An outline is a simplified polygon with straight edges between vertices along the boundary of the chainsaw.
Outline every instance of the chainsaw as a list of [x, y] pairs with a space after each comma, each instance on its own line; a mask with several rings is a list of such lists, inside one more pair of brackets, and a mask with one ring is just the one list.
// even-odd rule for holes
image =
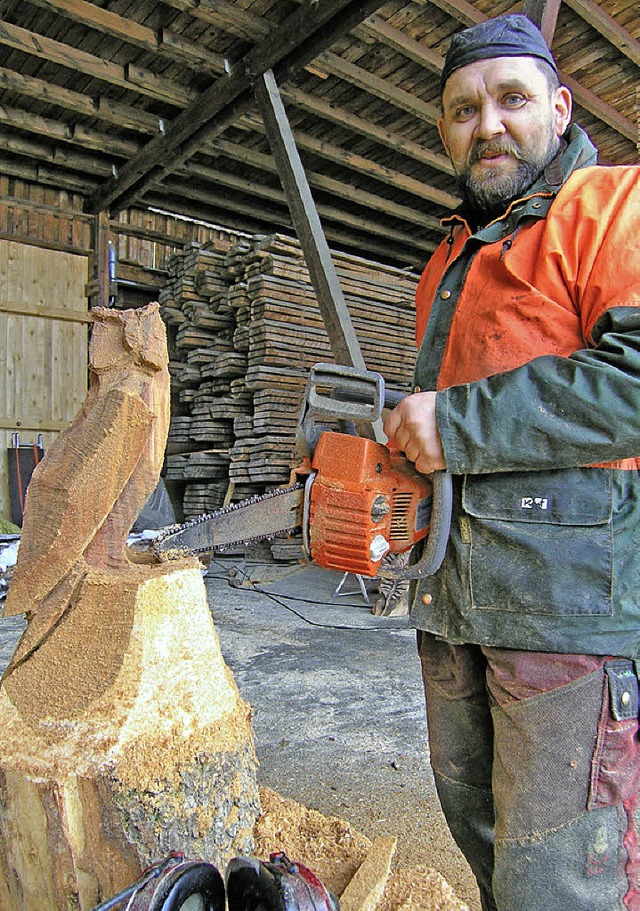
[[[163, 562], [191, 554], [210, 555], [227, 547], [301, 530], [305, 558], [322, 567], [365, 576], [398, 580], [419, 578], [436, 572], [443, 560], [449, 536], [452, 503], [451, 478], [446, 472], [436, 472], [431, 476], [421, 475], [403, 454], [356, 432], [356, 428], [370, 427], [381, 418], [383, 407], [394, 407], [403, 396], [386, 390], [381, 374], [333, 364], [317, 364], [311, 369], [296, 430], [296, 443], [301, 462], [292, 472], [289, 485], [164, 529], [154, 540], [154, 551]], [[420, 559], [408, 565], [394, 565], [392, 560], [381, 562], [387, 554], [404, 554], [421, 541], [426, 542]]]

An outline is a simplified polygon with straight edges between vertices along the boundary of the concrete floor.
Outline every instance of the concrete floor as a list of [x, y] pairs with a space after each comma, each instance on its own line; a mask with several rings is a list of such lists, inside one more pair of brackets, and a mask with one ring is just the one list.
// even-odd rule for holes
[[[288, 567], [277, 581], [267, 582], [264, 568], [229, 557], [213, 562], [205, 579], [212, 613], [224, 655], [244, 699], [252, 705], [261, 783], [324, 814], [340, 816], [366, 836], [395, 835], [399, 838], [395, 867], [430, 866], [441, 872], [472, 911], [479, 911], [477, 892], [471, 873], [451, 838], [438, 805], [428, 758], [423, 698], [414, 634], [405, 618], [377, 618], [372, 615], [353, 576], [347, 580], [348, 595], [333, 596], [342, 575], [313, 567]], [[24, 625], [21, 618], [0, 619], [0, 670], [5, 668]], [[230, 574], [246, 584], [246, 574], [262, 581], [237, 587], [230, 584]]]
[[[239, 589], [229, 586], [228, 572], [234, 561], [227, 560], [212, 564], [206, 580], [211, 608], [225, 658], [243, 696], [254, 708], [254, 728], [262, 783], [322, 813], [342, 817], [367, 836], [398, 835], [397, 867], [427, 865], [439, 870], [473, 911], [480, 911], [477, 890], [469, 869], [451, 838], [438, 804], [428, 756], [423, 694], [414, 633], [406, 618], [378, 618], [373, 616], [352, 576], [344, 584], [350, 595], [333, 596], [343, 575], [308, 565], [277, 581]], [[261, 569], [245, 563], [243, 570], [259, 579]]]

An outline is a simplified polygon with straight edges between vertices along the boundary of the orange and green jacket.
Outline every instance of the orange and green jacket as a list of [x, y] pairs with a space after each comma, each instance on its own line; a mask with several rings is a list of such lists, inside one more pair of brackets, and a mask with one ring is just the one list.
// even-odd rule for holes
[[503, 217], [474, 233], [460, 213], [443, 221], [450, 231], [425, 268], [417, 293], [418, 355], [414, 382], [422, 389], [437, 389], [437, 418], [448, 470], [454, 475], [454, 516], [447, 556], [439, 574], [418, 585], [411, 610], [414, 624], [453, 641], [547, 651], [639, 656], [640, 652], [640, 357], [640, 168], [595, 166], [596, 152], [583, 131], [572, 125], [567, 147], [523, 198], [511, 204]]

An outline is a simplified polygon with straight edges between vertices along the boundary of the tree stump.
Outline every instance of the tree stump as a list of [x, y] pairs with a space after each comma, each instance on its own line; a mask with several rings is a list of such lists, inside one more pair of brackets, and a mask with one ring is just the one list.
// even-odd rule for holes
[[145, 867], [176, 849], [224, 868], [231, 856], [252, 851], [252, 829], [260, 810], [249, 706], [243, 702], [222, 656], [208, 606], [200, 564], [194, 558], [169, 564], [135, 563], [125, 544], [128, 529], [158, 480], [168, 424], [168, 380], [165, 336], [155, 305], [140, 311], [99, 315], [90, 350], [92, 384], [82, 412], [49, 450], [29, 486], [21, 546], [5, 613], [25, 612], [29, 623], [0, 685], [0, 904], [3, 911], [88, 911], [134, 881]]

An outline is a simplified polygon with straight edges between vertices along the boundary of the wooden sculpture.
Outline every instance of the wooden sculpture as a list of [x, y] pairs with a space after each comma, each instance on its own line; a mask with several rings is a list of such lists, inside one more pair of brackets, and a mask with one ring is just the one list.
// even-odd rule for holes
[[91, 387], [80, 413], [49, 449], [30, 482], [19, 554], [4, 613], [26, 613], [28, 624], [0, 685], [0, 907], [5, 911], [87, 911], [135, 879], [141, 869], [175, 849], [223, 866], [232, 854], [249, 852], [259, 805], [249, 707], [242, 701], [222, 656], [209, 610], [200, 565], [193, 559], [167, 565], [135, 562], [125, 546], [129, 530], [160, 477], [169, 420], [169, 379], [165, 331], [155, 303], [135, 311], [95, 310], [89, 353]]

